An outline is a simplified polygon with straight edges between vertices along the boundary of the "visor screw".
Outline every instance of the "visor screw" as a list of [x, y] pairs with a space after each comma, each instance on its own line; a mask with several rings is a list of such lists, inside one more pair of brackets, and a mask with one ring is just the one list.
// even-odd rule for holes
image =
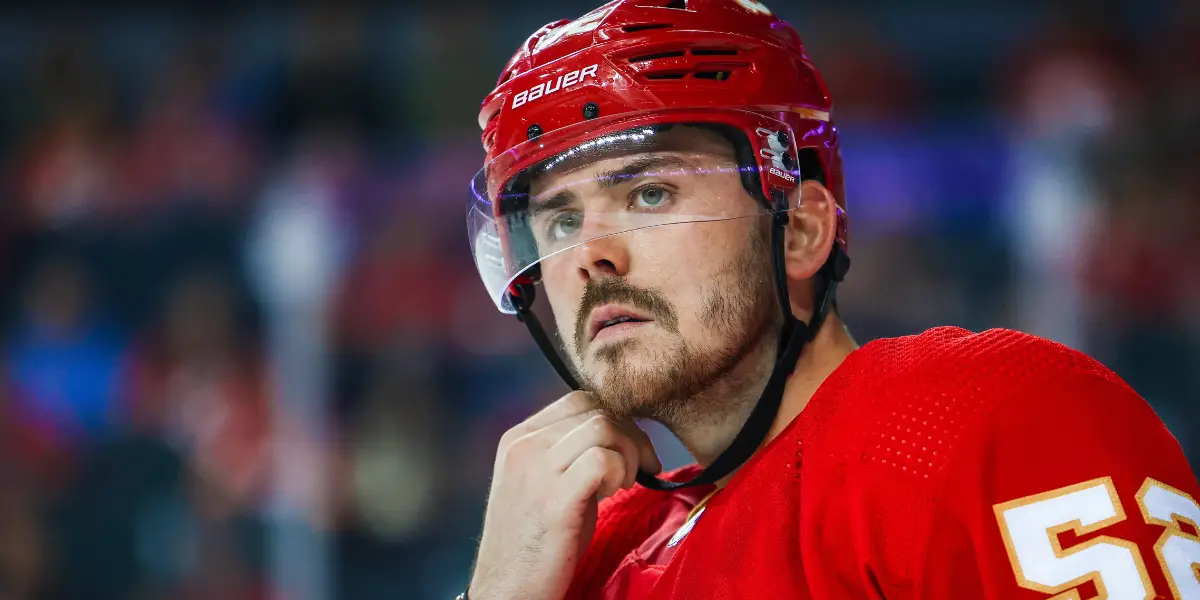
[[527, 132], [527, 139], [533, 139], [542, 135], [543, 131], [539, 124], [533, 124], [528, 127]]
[[583, 115], [585, 119], [593, 119], [599, 116], [599, 109], [598, 105], [594, 102], [589, 102], [584, 105], [583, 110]]
[[790, 171], [795, 168], [795, 162], [790, 153], [784, 152], [781, 157], [781, 160], [785, 168]]

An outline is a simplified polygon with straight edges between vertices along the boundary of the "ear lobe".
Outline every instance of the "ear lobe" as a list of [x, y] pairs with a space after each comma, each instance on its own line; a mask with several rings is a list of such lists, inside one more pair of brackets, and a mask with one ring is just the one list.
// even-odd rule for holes
[[799, 192], [800, 198], [798, 207], [789, 214], [785, 252], [786, 271], [788, 278], [794, 281], [800, 281], [812, 278], [825, 263], [832, 249], [836, 230], [837, 206], [832, 194], [825, 186], [813, 179], [802, 182]]

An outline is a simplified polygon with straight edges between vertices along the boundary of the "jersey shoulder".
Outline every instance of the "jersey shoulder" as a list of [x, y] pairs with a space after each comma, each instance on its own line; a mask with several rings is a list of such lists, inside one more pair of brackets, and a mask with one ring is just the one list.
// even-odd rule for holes
[[[974, 427], [986, 426], [988, 415], [1015, 403], [1036, 401], [1038, 387], [1075, 379], [1100, 380], [1115, 389], [1129, 390], [1127, 385], [1101, 363], [1074, 349], [1040, 337], [1008, 329], [993, 329], [977, 333], [955, 327], [938, 327], [916, 335], [872, 341], [853, 353], [822, 387], [813, 407], [821, 424], [824, 454], [845, 466], [860, 465], [875, 469], [896, 470], [921, 481], [936, 474], [952, 454], [959, 441]], [[1100, 402], [1128, 402], [1131, 392], [1096, 399]]]
[[916, 335], [876, 340], [862, 347], [842, 379], [845, 394], [869, 394], [882, 409], [907, 402], [922, 404], [923, 399], [936, 398], [937, 407], [951, 412], [969, 410], [973, 403], [987, 404], [1024, 393], [1040, 382], [1077, 377], [1095, 377], [1123, 386], [1124, 382], [1114, 373], [1096, 360], [1077, 350], [1041, 337], [1009, 329], [992, 329], [977, 333], [955, 327], [938, 327]]
[[877, 340], [864, 346], [867, 362], [881, 374], [892, 374], [894, 386], [911, 388], [936, 387], [942, 390], [983, 386], [1003, 392], [1021, 388], [1031, 381], [1053, 374], [1071, 373], [1096, 375], [1107, 378], [1116, 378], [1111, 371], [1084, 353], [1048, 339], [1011, 329], [992, 329], [977, 333], [957, 327], [937, 327], [916, 335]]

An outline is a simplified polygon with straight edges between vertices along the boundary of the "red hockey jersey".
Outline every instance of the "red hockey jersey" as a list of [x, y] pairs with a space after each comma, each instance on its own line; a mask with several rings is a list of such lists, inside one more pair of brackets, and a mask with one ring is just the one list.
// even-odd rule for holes
[[[802, 413], [737, 472], [726, 487], [663, 493], [635, 487], [602, 502], [596, 533], [578, 569], [568, 597], [616, 599], [955, 599], [1092, 598], [1200, 598], [1200, 487], [1178, 444], [1149, 406], [1117, 376], [1092, 359], [1059, 344], [1005, 329], [975, 334], [956, 328], [936, 328], [918, 336], [873, 341], [856, 351], [825, 381]], [[696, 474], [694, 466], [674, 475], [683, 478]]]

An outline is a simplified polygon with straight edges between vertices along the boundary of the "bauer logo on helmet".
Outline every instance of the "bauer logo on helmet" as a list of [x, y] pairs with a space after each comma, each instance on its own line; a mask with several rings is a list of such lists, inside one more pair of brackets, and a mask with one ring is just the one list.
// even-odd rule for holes
[[595, 77], [599, 64], [593, 64], [586, 67], [560, 75], [554, 82], [547, 81], [534, 86], [515, 95], [511, 107], [515, 109], [523, 105], [534, 101], [558, 91], [583, 82], [587, 77]]

